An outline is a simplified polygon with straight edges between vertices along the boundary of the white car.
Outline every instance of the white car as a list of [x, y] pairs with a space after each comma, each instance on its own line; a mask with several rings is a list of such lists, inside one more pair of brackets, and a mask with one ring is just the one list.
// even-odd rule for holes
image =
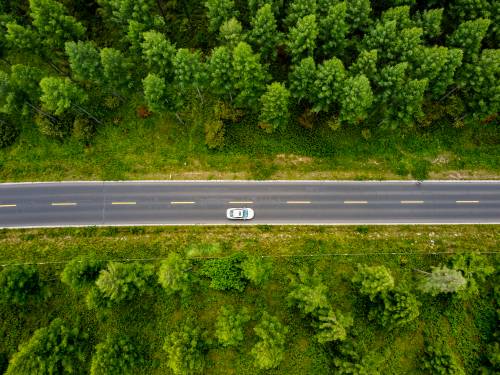
[[226, 212], [227, 219], [234, 220], [250, 220], [254, 218], [254, 210], [250, 208], [228, 208]]

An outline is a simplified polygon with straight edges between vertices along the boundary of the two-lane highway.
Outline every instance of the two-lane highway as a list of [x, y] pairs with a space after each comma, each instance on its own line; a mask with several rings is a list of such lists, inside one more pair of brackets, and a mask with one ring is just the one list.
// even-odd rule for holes
[[99, 225], [165, 225], [188, 224], [242, 224], [225, 218], [225, 210], [230, 207], [252, 207], [256, 218], [243, 224], [446, 224], [500, 223], [500, 181], [428, 181], [418, 184], [413, 181], [360, 182], [350, 181], [126, 181], [120, 182], [73, 182], [0, 184], [0, 228]]

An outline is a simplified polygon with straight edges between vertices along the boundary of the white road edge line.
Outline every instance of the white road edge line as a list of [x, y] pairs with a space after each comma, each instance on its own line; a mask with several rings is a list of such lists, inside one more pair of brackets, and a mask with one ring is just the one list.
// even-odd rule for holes
[[113, 202], [110, 204], [115, 205], [136, 205], [136, 202]]
[[344, 201], [344, 204], [366, 204], [369, 202], [367, 201]]
[[191, 201], [172, 201], [169, 203], [173, 205], [180, 204], [194, 204], [197, 202]]
[[74, 202], [54, 202], [50, 204], [53, 206], [75, 206], [78, 204]]
[[457, 200], [456, 203], [478, 203], [481, 201], [477, 200]]
[[399, 202], [402, 204], [423, 204], [424, 202], [423, 200], [419, 200], [411, 201], [407, 200], [403, 200]]
[[311, 204], [311, 201], [288, 201], [285, 203], [290, 204]]
[[18, 205], [14, 204], [0, 204], [0, 208], [16, 207]]

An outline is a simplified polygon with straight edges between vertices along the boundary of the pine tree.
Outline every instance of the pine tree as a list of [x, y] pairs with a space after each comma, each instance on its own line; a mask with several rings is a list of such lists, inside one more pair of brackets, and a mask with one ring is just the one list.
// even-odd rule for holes
[[301, 60], [299, 64], [292, 66], [292, 70], [289, 74], [289, 84], [292, 97], [301, 102], [302, 100], [313, 101], [313, 97], [315, 93], [316, 67], [315, 61], [312, 57], [308, 57]]
[[240, 42], [245, 40], [246, 36], [243, 32], [243, 28], [241, 24], [237, 19], [233, 17], [222, 24], [220, 28], [218, 37], [222, 44], [227, 46], [232, 49]]
[[223, 305], [217, 318], [215, 335], [221, 345], [225, 347], [239, 345], [244, 339], [244, 325], [251, 319], [247, 309], [245, 307], [238, 313], [233, 306], [230, 305], [227, 307]]
[[262, 370], [275, 368], [280, 364], [284, 356], [286, 336], [288, 332], [288, 328], [281, 323], [276, 317], [270, 315], [264, 311], [260, 323], [253, 329], [260, 340], [254, 346], [251, 351], [251, 353], [255, 360], [255, 366]]
[[100, 60], [102, 68], [103, 82], [107, 87], [113, 91], [121, 92], [131, 88], [134, 83], [132, 80], [132, 71], [133, 65], [130, 61], [121, 51], [111, 48], [103, 48], [100, 52]]
[[316, 0], [292, 0], [289, 5], [287, 11], [287, 15], [284, 21], [285, 23], [289, 27], [296, 25], [299, 20], [307, 16], [311, 15], [315, 15], [317, 10], [317, 4]]
[[275, 59], [277, 55], [276, 48], [282, 37], [281, 33], [277, 29], [277, 25], [276, 20], [272, 11], [271, 4], [266, 4], [257, 11], [256, 15], [252, 18], [251, 23], [252, 28], [248, 38], [250, 43], [254, 46], [256, 50], [259, 50], [264, 60], [265, 59]]
[[41, 42], [37, 33], [32, 28], [23, 26], [18, 24], [14, 22], [8, 22], [6, 25], [5, 41], [7, 42], [9, 49], [16, 50], [22, 52], [30, 52], [34, 53], [39, 51]]
[[338, 102], [342, 93], [342, 91], [346, 74], [343, 64], [338, 58], [334, 57], [319, 64], [317, 71], [317, 77], [315, 83], [316, 91], [315, 95], [313, 111], [318, 112], [322, 111], [327, 112], [331, 110]]
[[368, 111], [372, 105], [373, 101], [373, 95], [368, 78], [364, 75], [356, 75], [358, 76], [348, 78], [345, 82], [343, 89], [343, 94], [340, 100], [340, 107], [339, 120], [350, 125], [355, 125], [364, 121], [368, 116]]
[[151, 72], [159, 74], [166, 78], [172, 74], [172, 61], [176, 52], [175, 46], [167, 40], [163, 33], [155, 31], [143, 32], [143, 41], [141, 44], [143, 56], [148, 68]]
[[289, 101], [290, 93], [282, 83], [275, 82], [267, 86], [267, 90], [260, 100], [262, 107], [259, 118], [260, 125], [269, 132], [274, 131], [278, 129], [282, 130], [286, 127], [289, 119]]
[[233, 75], [232, 70], [232, 57], [231, 52], [226, 46], [220, 46], [213, 49], [207, 63], [207, 68], [208, 80], [212, 93], [223, 98], [228, 96], [232, 98], [234, 87], [232, 79]]
[[362, 30], [366, 29], [370, 26], [371, 22], [370, 16], [371, 12], [371, 5], [370, 0], [350, 0], [349, 5], [346, 10], [346, 17], [347, 23], [351, 30]]
[[158, 273], [158, 280], [159, 282], [168, 294], [172, 294], [179, 293], [184, 294], [188, 293], [191, 286], [192, 277], [190, 273], [192, 266], [190, 260], [184, 259], [178, 254], [173, 252], [168, 255], [166, 260], [162, 261]]
[[207, 16], [209, 20], [209, 29], [212, 33], [218, 31], [222, 24], [233, 17], [238, 17], [238, 11], [236, 10], [234, 0], [208, 0], [205, 2], [205, 6], [207, 9]]
[[165, 81], [165, 79], [158, 75], [153, 73], [149, 73], [142, 81], [143, 85], [144, 97], [148, 107], [152, 112], [161, 112], [166, 111], [169, 107], [168, 102], [169, 102], [168, 98], [167, 87]]
[[192, 52], [185, 48], [179, 48], [172, 61], [174, 73], [174, 82], [181, 91], [187, 91], [195, 88], [200, 94], [200, 91], [206, 84], [207, 77], [205, 67], [202, 63], [201, 59], [201, 55], [199, 51]]
[[315, 15], [310, 15], [299, 19], [294, 27], [291, 28], [287, 37], [286, 43], [294, 64], [298, 63], [304, 56], [312, 56], [316, 47], [316, 40], [319, 32]]
[[310, 274], [309, 270], [305, 269], [300, 269], [297, 276], [292, 278], [290, 284], [291, 290], [288, 294], [287, 299], [289, 306], [296, 306], [302, 314], [317, 317], [322, 312], [329, 309], [328, 297], [326, 293], [328, 289], [317, 272]]
[[438, 9], [432, 9], [426, 10], [421, 13], [417, 13], [416, 18], [416, 25], [422, 28], [425, 37], [429, 39], [437, 38], [442, 32], [441, 27], [442, 20], [443, 16], [443, 7]]
[[471, 62], [476, 62], [479, 58], [479, 54], [482, 42], [491, 23], [490, 19], [484, 19], [480, 18], [475, 20], [461, 23], [452, 35], [448, 37], [447, 41], [448, 45], [462, 49], [464, 53], [464, 62], [470, 63]]
[[375, 301], [377, 297], [393, 289], [394, 287], [394, 280], [389, 270], [384, 266], [374, 266], [358, 265], [358, 271], [352, 279], [353, 284], [359, 288], [360, 293], [369, 297], [371, 301]]
[[351, 316], [345, 316], [338, 311], [334, 312], [333, 309], [329, 309], [320, 313], [317, 318], [317, 321], [313, 322], [313, 326], [317, 332], [314, 337], [314, 338], [318, 343], [323, 344], [335, 341], [344, 341], [347, 337], [347, 329], [353, 325], [353, 320]]
[[418, 271], [426, 275], [422, 280], [420, 287], [423, 292], [428, 293], [434, 296], [439, 294], [454, 293], [458, 292], [466, 288], [467, 281], [460, 271], [447, 268], [445, 265], [440, 267], [432, 267], [432, 272]]
[[100, 54], [93, 42], [87, 42], [77, 41], [79, 42], [68, 41], [65, 45], [65, 50], [69, 60], [73, 78], [80, 81], [98, 81], [102, 76], [102, 70], [100, 62]]
[[92, 357], [90, 375], [132, 375], [136, 373], [137, 368], [142, 362], [137, 345], [129, 338], [125, 336], [114, 336], [108, 335], [104, 341], [96, 345], [95, 352]]
[[375, 80], [377, 72], [378, 50], [375, 49], [370, 51], [364, 50], [361, 51], [354, 63], [349, 66], [349, 73], [352, 75], [364, 75], [371, 80]]
[[40, 81], [40, 85], [42, 92], [40, 99], [44, 108], [58, 116], [63, 114], [71, 108], [79, 108], [88, 98], [84, 91], [80, 88], [68, 78], [52, 77], [45, 77]]
[[328, 55], [340, 55], [343, 51], [346, 45], [346, 36], [349, 30], [349, 27], [346, 21], [346, 14], [347, 6], [346, 2], [340, 2], [340, 3], [330, 6], [326, 15], [327, 16], [321, 18], [319, 24], [319, 39], [322, 43], [322, 50]]
[[171, 333], [165, 341], [163, 348], [167, 353], [168, 357], [167, 365], [169, 366], [173, 373], [177, 375], [202, 373], [205, 366], [205, 360], [204, 356], [205, 346], [201, 338], [201, 331], [197, 328], [192, 327], [190, 324], [184, 324], [179, 330]]
[[265, 90], [265, 83], [269, 76], [260, 62], [260, 56], [253, 53], [251, 48], [246, 42], [241, 42], [233, 49], [232, 68], [232, 84], [238, 94], [234, 101], [237, 106], [251, 108], [255, 109], [259, 98]]
[[406, 291], [389, 291], [383, 294], [383, 307], [380, 316], [381, 325], [393, 328], [404, 326], [414, 321], [420, 315], [419, 308], [420, 304], [414, 295]]

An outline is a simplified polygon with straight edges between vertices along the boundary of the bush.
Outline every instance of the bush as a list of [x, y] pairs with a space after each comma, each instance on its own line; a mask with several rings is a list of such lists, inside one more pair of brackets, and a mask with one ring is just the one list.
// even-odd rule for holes
[[234, 289], [242, 293], [246, 285], [246, 280], [244, 279], [240, 265], [244, 257], [242, 254], [238, 253], [228, 257], [209, 260], [201, 267], [200, 272], [201, 275], [209, 277], [211, 280], [210, 287], [217, 290], [227, 290]]
[[192, 327], [188, 324], [182, 326], [179, 331], [171, 333], [167, 338], [164, 344], [163, 349], [167, 352], [168, 358], [168, 365], [174, 374], [191, 374], [203, 372], [205, 365], [204, 353], [206, 349], [205, 345], [201, 338], [200, 330]]
[[137, 373], [133, 368], [141, 364], [141, 358], [136, 347], [130, 339], [124, 336], [107, 336], [105, 341], [97, 345], [95, 353], [92, 357], [91, 368], [90, 375], [131, 375]]
[[63, 139], [71, 133], [73, 122], [71, 119], [65, 118], [49, 118], [45, 116], [41, 115], [37, 115], [34, 119], [35, 124], [36, 124], [41, 134], [53, 138], [59, 139]]
[[263, 285], [269, 278], [272, 271], [272, 264], [270, 260], [255, 256], [251, 256], [242, 262], [241, 267], [245, 278], [252, 282], [254, 285], [259, 286]]
[[192, 267], [190, 259], [183, 259], [178, 253], [170, 253], [166, 260], [162, 261], [160, 267], [158, 274], [159, 283], [161, 284], [168, 294], [174, 294], [178, 292], [183, 293], [187, 293], [190, 287], [191, 277], [190, 271]]
[[424, 180], [428, 178], [429, 173], [429, 169], [431, 165], [430, 161], [420, 159], [422, 160], [416, 160], [413, 164], [410, 171], [411, 175], [417, 180]]
[[394, 286], [394, 280], [388, 269], [384, 266], [374, 266], [358, 265], [358, 271], [352, 279], [353, 284], [359, 288], [360, 293], [369, 297], [371, 301], [375, 300], [377, 296], [392, 289]]
[[68, 263], [61, 274], [61, 281], [69, 286], [73, 289], [78, 291], [91, 286], [95, 282], [106, 262], [101, 260], [96, 259], [95, 254], [86, 256], [82, 256], [75, 258]]
[[0, 118], [0, 149], [12, 145], [15, 141], [19, 134], [19, 128], [9, 121], [4, 119]]
[[425, 349], [424, 356], [422, 364], [424, 369], [428, 373], [434, 375], [465, 375], [465, 371], [463, 369], [458, 363], [455, 357], [448, 348], [443, 345], [439, 347], [428, 345]]
[[251, 351], [251, 353], [255, 360], [255, 366], [261, 369], [268, 369], [275, 368], [280, 364], [284, 357], [285, 339], [289, 329], [279, 321], [277, 317], [269, 315], [267, 312], [264, 312], [261, 320], [254, 330], [256, 334], [260, 339], [254, 346]]
[[6, 373], [8, 375], [58, 374], [69, 374], [81, 372], [84, 357], [82, 350], [87, 337], [80, 333], [78, 329], [69, 329], [61, 319], [56, 319], [47, 327], [38, 329], [34, 333], [30, 340], [19, 347], [19, 351], [15, 353], [11, 360]]
[[223, 122], [220, 120], [211, 120], [205, 124], [205, 143], [209, 149], [221, 149], [224, 145], [225, 128]]
[[215, 335], [220, 343], [225, 347], [230, 346], [234, 346], [240, 343], [244, 338], [244, 332], [243, 327], [250, 319], [250, 317], [247, 309], [243, 308], [240, 313], [236, 312], [233, 306], [227, 306], [229, 307], [222, 306], [216, 324], [216, 330]]
[[86, 118], [76, 118], [73, 123], [72, 136], [77, 140], [86, 144], [88, 144], [94, 135], [96, 130], [95, 123], [90, 121]]
[[43, 289], [43, 285], [39, 277], [38, 269], [34, 266], [26, 265], [20, 265], [18, 266], [9, 266], [4, 268], [0, 274], [0, 301], [3, 303], [21, 305], [26, 303], [31, 297], [39, 297], [41, 294]]

